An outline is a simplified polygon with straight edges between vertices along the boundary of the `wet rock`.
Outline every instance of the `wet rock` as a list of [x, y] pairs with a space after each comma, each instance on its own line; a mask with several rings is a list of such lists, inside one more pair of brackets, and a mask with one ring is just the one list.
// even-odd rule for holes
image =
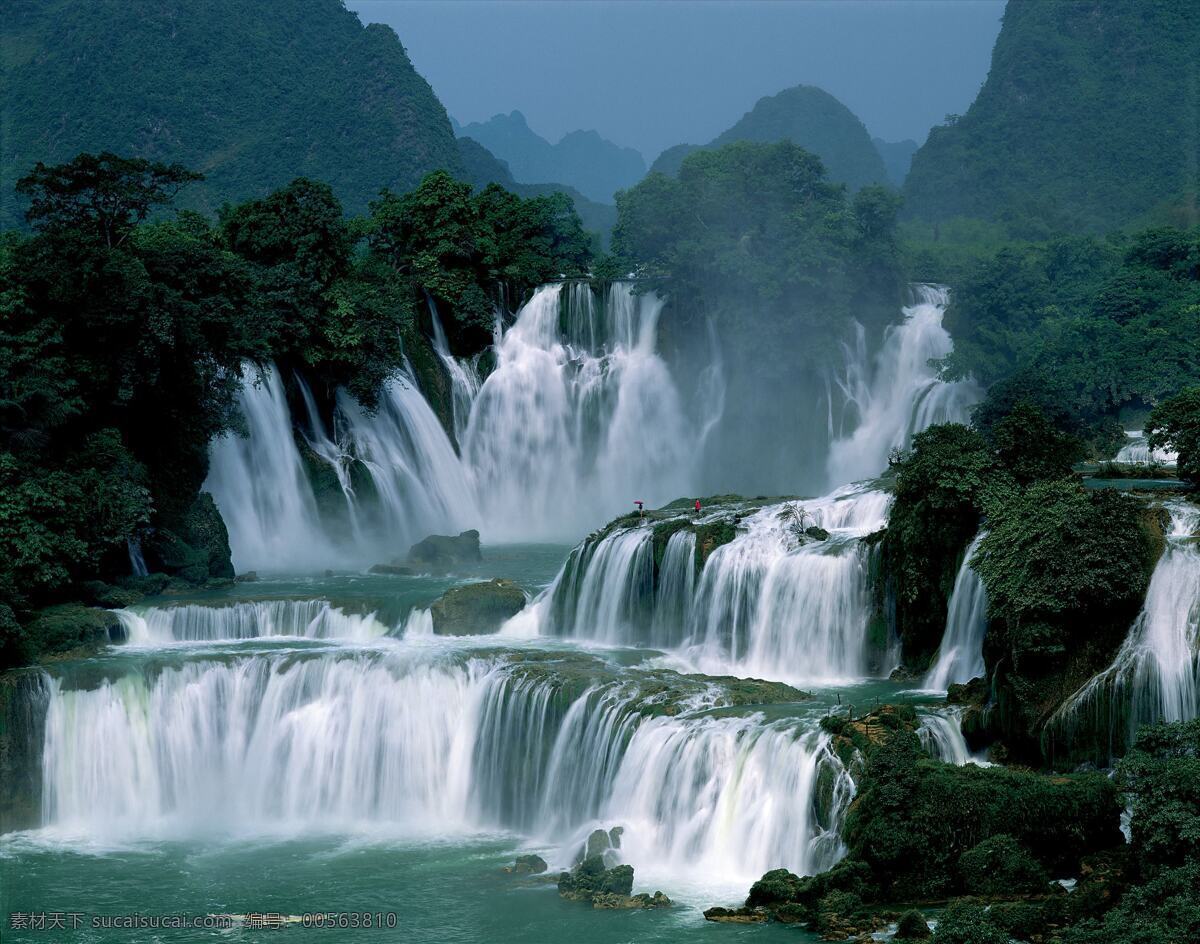
[[244, 573], [236, 575], [234, 579], [234, 583], [257, 582], [259, 578], [256, 571], [248, 571]]
[[111, 643], [125, 641], [124, 626], [112, 611], [73, 604], [62, 604], [38, 610], [24, 628], [23, 641], [27, 650], [26, 657], [31, 661], [44, 657], [65, 654], [84, 656]]
[[712, 907], [703, 912], [704, 918], [708, 921], [723, 923], [762, 923], [768, 921], [768, 915], [764, 910], [746, 907], [735, 909], [729, 909], [722, 907]]
[[631, 895], [634, 871], [631, 865], [620, 865], [610, 868], [606, 867], [603, 856], [594, 856], [585, 859], [569, 872], [562, 872], [559, 877], [558, 886], [560, 897], [569, 900], [592, 902], [598, 895], [611, 895], [627, 897]]
[[375, 564], [369, 568], [369, 573], [382, 575], [411, 576], [416, 572], [410, 567], [393, 564]]
[[142, 598], [142, 593], [129, 587], [118, 587], [97, 580], [84, 582], [80, 585], [80, 589], [88, 603], [105, 608], [123, 608], [133, 605]]
[[467, 530], [456, 536], [430, 535], [411, 547], [408, 553], [408, 563], [437, 572], [444, 572], [454, 568], [477, 563], [482, 560], [480, 548], [479, 534], [478, 530]]
[[535, 875], [547, 872], [548, 866], [544, 859], [535, 854], [525, 854], [517, 857], [513, 865], [504, 867], [503, 871], [508, 874], [525, 875]]
[[497, 632], [506, 620], [519, 613], [526, 603], [525, 594], [514, 582], [504, 579], [494, 579], [489, 581], [451, 588], [430, 607], [434, 633], [441, 635], [477, 635]]
[[595, 857], [601, 857], [608, 867], [615, 866], [619, 860], [616, 850], [619, 850], [623, 828], [618, 826], [606, 831], [602, 829], [596, 829], [590, 834], [577, 858], [579, 862]]
[[806, 528], [804, 532], [807, 536], [815, 541], [823, 541], [829, 538], [830, 534], [827, 530], [815, 525], [813, 525]]
[[655, 891], [653, 895], [645, 893], [629, 896], [606, 893], [597, 894], [592, 900], [592, 906], [596, 909], [647, 909], [672, 907], [673, 901], [660, 891]]

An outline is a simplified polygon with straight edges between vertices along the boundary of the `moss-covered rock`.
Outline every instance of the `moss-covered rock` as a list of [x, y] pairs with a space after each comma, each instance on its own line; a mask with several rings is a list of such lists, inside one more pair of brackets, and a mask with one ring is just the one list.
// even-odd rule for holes
[[593, 856], [585, 859], [569, 872], [560, 873], [558, 884], [559, 896], [568, 900], [592, 902], [598, 895], [631, 896], [634, 871], [632, 866], [625, 864], [610, 868], [606, 866], [602, 856]]
[[925, 917], [921, 912], [914, 909], [910, 909], [900, 915], [894, 937], [896, 942], [918, 941], [927, 940], [932, 933]]
[[210, 494], [201, 491], [184, 516], [179, 531], [180, 538], [199, 552], [206, 569], [205, 578], [228, 579], [234, 576], [227, 528]]
[[482, 558], [480, 547], [479, 532], [475, 530], [467, 530], [456, 536], [438, 535], [431, 535], [409, 548], [407, 561], [414, 566], [425, 568], [433, 572], [445, 572], [458, 567], [469, 567], [480, 562]]
[[440, 635], [472, 635], [494, 633], [509, 619], [520, 611], [526, 603], [525, 593], [511, 580], [498, 579], [451, 588], [431, 606], [433, 631]]
[[1049, 878], [1045, 870], [1027, 849], [1009, 835], [1003, 833], [989, 837], [967, 851], [959, 858], [958, 869], [961, 879], [962, 890], [968, 894], [980, 896], [999, 896], [1041, 891], [1048, 885]]
[[503, 871], [508, 874], [525, 875], [535, 875], [545, 873], [548, 868], [546, 861], [541, 857], [535, 854], [518, 855], [512, 865], [504, 867]]
[[711, 555], [718, 548], [733, 541], [737, 535], [736, 524], [732, 518], [724, 519], [698, 524], [695, 528], [697, 537], [696, 544], [696, 573], [700, 572]]
[[113, 611], [74, 604], [62, 604], [38, 610], [24, 626], [24, 643], [29, 661], [67, 654], [86, 654], [110, 643], [123, 641], [123, 625]]

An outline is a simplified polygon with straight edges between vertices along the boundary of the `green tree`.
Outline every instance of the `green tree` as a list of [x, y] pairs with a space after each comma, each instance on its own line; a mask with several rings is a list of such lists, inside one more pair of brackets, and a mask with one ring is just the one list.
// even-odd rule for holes
[[1152, 411], [1146, 426], [1150, 447], [1154, 449], [1172, 449], [1178, 453], [1178, 471], [1180, 476], [1200, 485], [1200, 385], [1186, 389], [1159, 404]]

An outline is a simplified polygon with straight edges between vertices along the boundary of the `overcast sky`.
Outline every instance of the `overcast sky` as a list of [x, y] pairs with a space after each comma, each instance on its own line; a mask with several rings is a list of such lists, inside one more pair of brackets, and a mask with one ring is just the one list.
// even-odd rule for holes
[[416, 65], [453, 116], [465, 124], [518, 108], [535, 131], [553, 141], [572, 129], [594, 129], [611, 140], [640, 149], [649, 162], [663, 149], [681, 142], [704, 143], [734, 123], [758, 98], [799, 83], [824, 87], [856, 113], [875, 137], [922, 141], [931, 126], [967, 108], [985, 78], [1004, 3], [996, 0], [606, 0], [346, 0], [364, 22], [383, 22], [395, 29]]

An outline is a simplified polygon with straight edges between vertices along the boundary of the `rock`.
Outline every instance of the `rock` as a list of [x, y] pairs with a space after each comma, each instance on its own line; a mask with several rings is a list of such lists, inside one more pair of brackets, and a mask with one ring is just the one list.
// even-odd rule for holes
[[467, 530], [455, 537], [442, 535], [430, 535], [410, 548], [408, 554], [408, 563], [436, 571], [444, 572], [453, 568], [477, 563], [482, 560], [480, 549], [479, 534], [478, 530]]
[[578, 858], [579, 861], [599, 856], [604, 859], [606, 865], [611, 867], [619, 861], [615, 850], [620, 849], [620, 839], [623, 832], [623, 827], [614, 827], [610, 830], [596, 829], [589, 836]]
[[660, 891], [656, 891], [652, 896], [645, 893], [629, 896], [606, 893], [597, 894], [592, 900], [592, 906], [596, 909], [646, 909], [672, 907], [673, 901]]
[[37, 611], [23, 629], [23, 641], [27, 661], [34, 661], [40, 657], [71, 652], [82, 655], [114, 642], [123, 642], [125, 638], [124, 626], [112, 611], [73, 604], [61, 604]]
[[540, 874], [547, 871], [548, 866], [544, 859], [535, 854], [525, 854], [517, 857], [513, 865], [504, 867], [503, 871], [508, 874], [529, 875]]
[[98, 606], [111, 609], [124, 608], [132, 605], [142, 599], [143, 593], [129, 587], [118, 587], [96, 580], [83, 582], [80, 587], [88, 602]]
[[591, 902], [599, 895], [611, 895], [627, 897], [631, 895], [634, 871], [631, 865], [619, 865], [608, 869], [602, 856], [594, 856], [585, 859], [571, 871], [560, 873], [558, 884], [559, 895], [565, 899]]
[[746, 907], [735, 909], [729, 909], [722, 907], [712, 907], [703, 912], [704, 918], [708, 921], [726, 923], [762, 923], [768, 921], [768, 914], [763, 910]]
[[369, 568], [369, 573], [374, 574], [404, 576], [411, 576], [415, 573], [413, 569], [409, 567], [392, 564], [375, 564]]
[[827, 530], [815, 525], [813, 525], [806, 528], [804, 532], [808, 537], [816, 541], [823, 541], [829, 538], [830, 534]]
[[236, 575], [234, 579], [234, 583], [257, 582], [259, 578], [256, 571], [248, 571], [244, 573]]
[[494, 633], [510, 618], [523, 609], [527, 600], [524, 593], [514, 582], [503, 578], [451, 588], [430, 607], [434, 633], [441, 635], [472, 635]]

